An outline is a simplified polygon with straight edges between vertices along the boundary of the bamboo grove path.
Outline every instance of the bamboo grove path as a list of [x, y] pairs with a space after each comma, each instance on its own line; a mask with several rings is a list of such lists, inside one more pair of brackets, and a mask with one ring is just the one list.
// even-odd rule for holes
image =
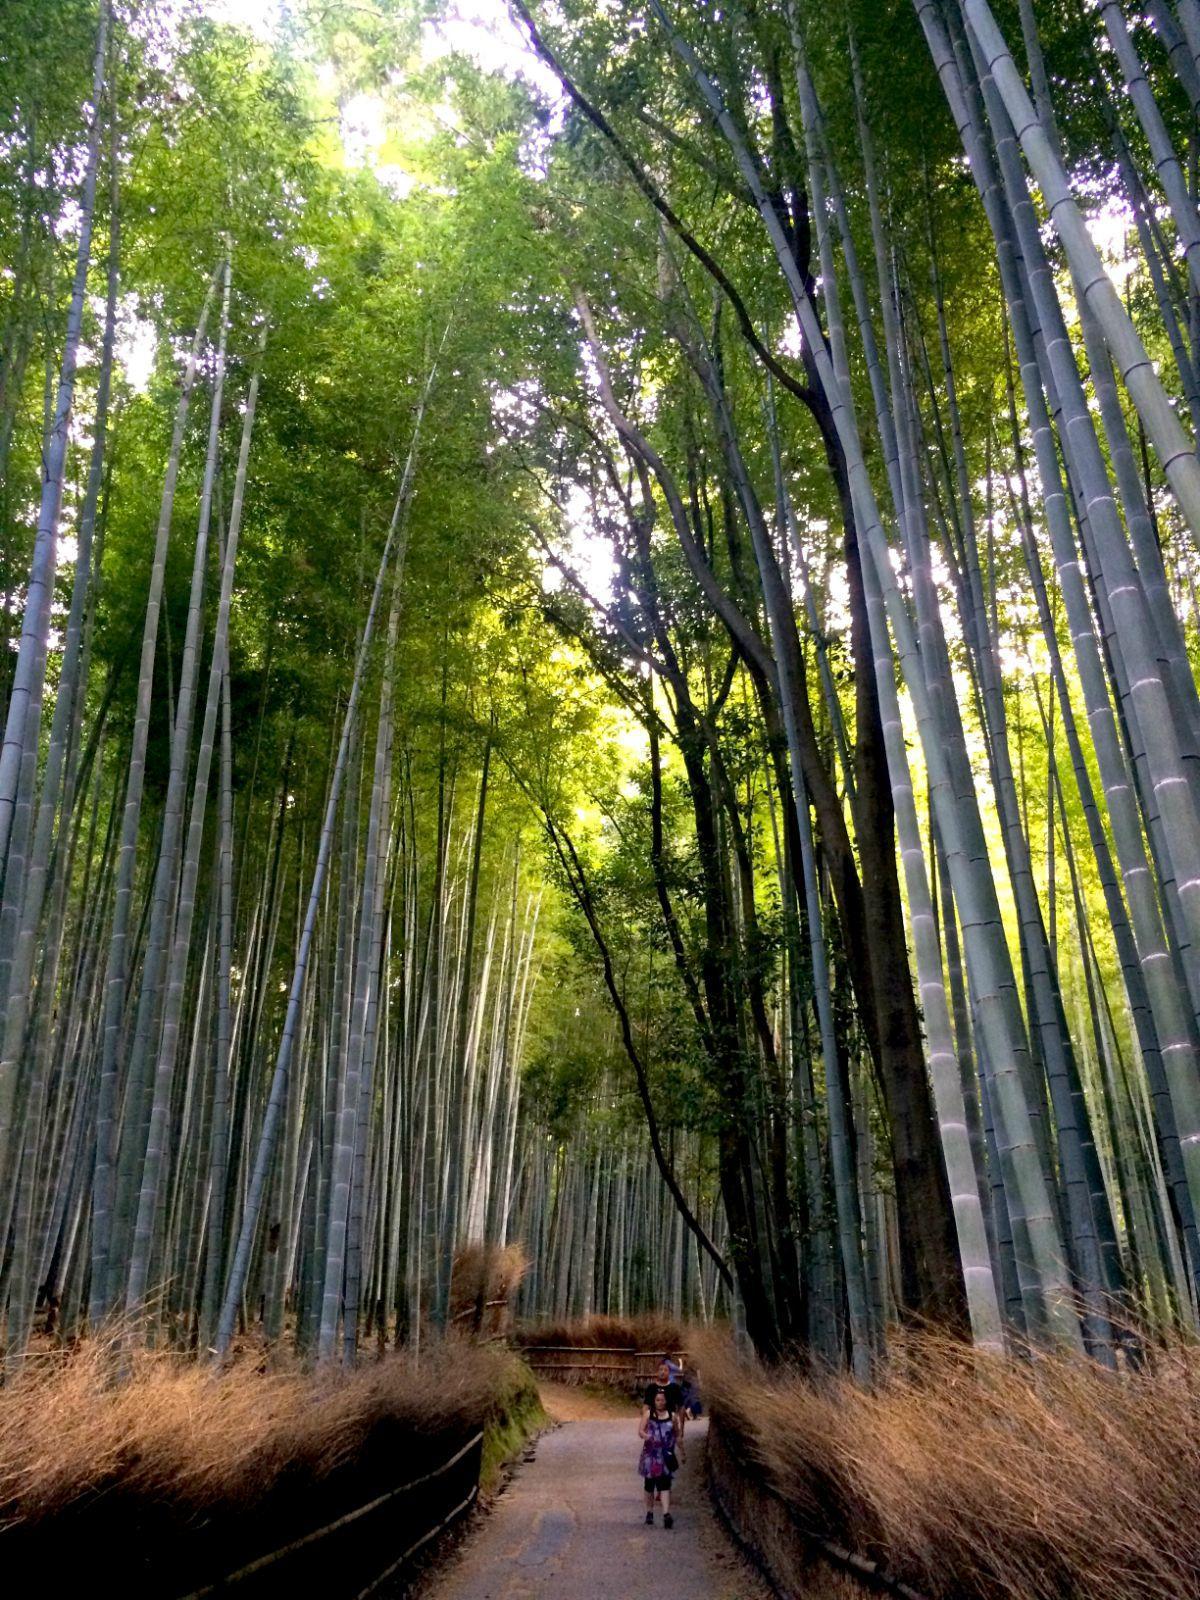
[[422, 1600], [640, 1600], [659, 1595], [675, 1600], [758, 1600], [768, 1592], [730, 1543], [713, 1512], [703, 1482], [704, 1422], [693, 1423], [688, 1432], [688, 1458], [676, 1481], [674, 1530], [645, 1526], [641, 1485], [636, 1475], [636, 1418], [608, 1413], [566, 1421], [541, 1437], [533, 1460], [523, 1464], [492, 1509], [425, 1594]]

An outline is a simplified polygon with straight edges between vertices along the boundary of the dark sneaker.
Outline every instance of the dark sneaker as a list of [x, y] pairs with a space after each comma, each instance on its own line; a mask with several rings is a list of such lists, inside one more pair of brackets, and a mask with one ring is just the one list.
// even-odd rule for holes
[[645, 1516], [645, 1525], [649, 1526], [653, 1526], [654, 1520], [654, 1515], [652, 1511], [648, 1511]]
[[670, 1530], [673, 1526], [673, 1516], [669, 1513], [665, 1513], [663, 1519], [663, 1527]]

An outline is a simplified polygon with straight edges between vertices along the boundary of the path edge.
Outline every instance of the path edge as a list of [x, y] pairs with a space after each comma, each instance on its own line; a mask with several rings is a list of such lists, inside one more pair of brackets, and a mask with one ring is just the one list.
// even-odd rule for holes
[[706, 1486], [712, 1503], [733, 1541], [751, 1561], [780, 1600], [812, 1600], [821, 1579], [837, 1574], [843, 1581], [850, 1580], [861, 1594], [889, 1594], [901, 1600], [929, 1600], [926, 1596], [856, 1553], [812, 1536], [798, 1526], [790, 1505], [747, 1463], [740, 1460], [727, 1442], [716, 1417], [710, 1417], [706, 1455]]

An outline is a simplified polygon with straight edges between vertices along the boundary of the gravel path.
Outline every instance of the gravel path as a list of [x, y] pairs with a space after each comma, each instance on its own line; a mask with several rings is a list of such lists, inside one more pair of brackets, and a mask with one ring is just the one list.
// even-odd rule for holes
[[703, 1422], [688, 1427], [688, 1459], [674, 1483], [675, 1529], [645, 1527], [641, 1484], [636, 1475], [636, 1420], [627, 1415], [617, 1419], [592, 1418], [567, 1422], [540, 1437], [534, 1460], [522, 1465], [510, 1484], [425, 1593], [426, 1600], [643, 1600], [660, 1595], [666, 1600], [766, 1600], [768, 1592], [729, 1542], [713, 1513], [703, 1483]]

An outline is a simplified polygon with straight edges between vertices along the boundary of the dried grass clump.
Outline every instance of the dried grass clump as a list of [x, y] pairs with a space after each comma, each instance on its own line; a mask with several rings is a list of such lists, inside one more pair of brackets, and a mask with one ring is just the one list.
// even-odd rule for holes
[[419, 1459], [427, 1446], [430, 1463], [500, 1413], [528, 1387], [528, 1376], [510, 1354], [451, 1341], [428, 1349], [419, 1364], [398, 1353], [345, 1375], [260, 1372], [246, 1362], [220, 1374], [180, 1356], [138, 1354], [125, 1381], [114, 1383], [113, 1349], [97, 1339], [72, 1352], [31, 1361], [20, 1381], [0, 1395], [0, 1527], [29, 1531], [91, 1506], [101, 1497], [133, 1517], [140, 1505], [183, 1525], [229, 1517], [243, 1521], [265, 1502], [328, 1492], [332, 1483], [376, 1462]]
[[627, 1319], [601, 1315], [564, 1321], [549, 1320], [525, 1323], [513, 1331], [514, 1342], [522, 1346], [573, 1346], [585, 1348], [621, 1348], [652, 1352], [683, 1350], [687, 1348], [687, 1331], [680, 1323], [657, 1314], [649, 1313]]
[[875, 1560], [933, 1600], [1193, 1600], [1200, 1589], [1200, 1351], [1182, 1346], [1156, 1359], [1153, 1369], [1114, 1375], [1081, 1360], [1042, 1356], [1028, 1362], [985, 1356], [947, 1340], [923, 1335], [904, 1342], [875, 1388], [864, 1391], [842, 1376], [808, 1377], [747, 1366], [714, 1339], [702, 1348], [705, 1394], [724, 1438], [789, 1503], [799, 1529]]
[[[467, 1245], [460, 1248], [453, 1262], [451, 1308], [454, 1319], [461, 1322], [477, 1316], [480, 1311], [488, 1313], [505, 1307], [528, 1270], [528, 1257], [520, 1243], [505, 1246]], [[495, 1321], [492, 1316], [484, 1320]]]

